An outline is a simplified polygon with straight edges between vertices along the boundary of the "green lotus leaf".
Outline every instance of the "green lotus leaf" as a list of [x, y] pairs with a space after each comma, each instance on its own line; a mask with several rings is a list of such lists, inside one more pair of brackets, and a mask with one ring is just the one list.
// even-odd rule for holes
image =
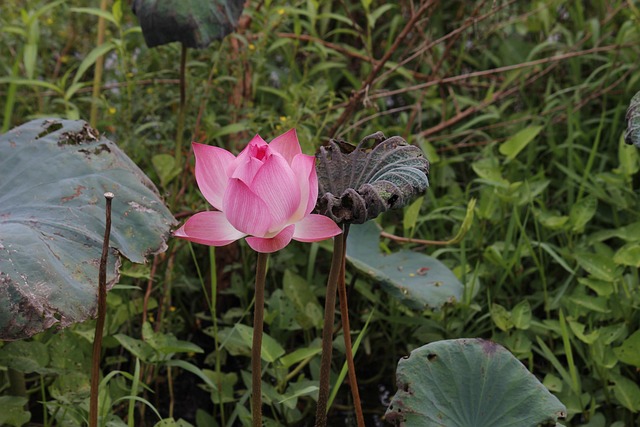
[[153, 184], [135, 164], [112, 142], [101, 136], [85, 122], [51, 119], [41, 119], [29, 122], [0, 136], [0, 302], [0, 339], [9, 340], [25, 338], [57, 324], [62, 327], [92, 317], [96, 311], [98, 271], [105, 225], [105, 192], [113, 192], [111, 245], [107, 270], [108, 287], [118, 281], [119, 254], [137, 263], [144, 262], [147, 255], [164, 251], [169, 231], [175, 220], [160, 199]]
[[380, 131], [364, 138], [357, 146], [338, 140], [331, 140], [328, 146], [320, 148], [316, 156], [318, 160], [317, 171], [319, 187], [319, 196], [316, 208], [317, 212], [330, 217], [338, 224], [361, 224], [376, 217], [387, 210], [402, 207], [427, 190], [428, 186], [429, 163], [419, 148], [411, 145], [398, 136], [386, 138]]
[[435, 258], [416, 252], [408, 250], [402, 250], [387, 255], [379, 249], [380, 227], [372, 221], [361, 225], [351, 225], [347, 242], [347, 258], [352, 265], [365, 275], [381, 285], [382, 289], [409, 307], [415, 309], [438, 308], [447, 303], [458, 301], [462, 298], [464, 287], [451, 270]]
[[407, 357], [400, 360], [396, 372], [398, 389], [387, 410], [384, 418], [397, 426], [414, 427], [534, 427], [540, 425], [556, 425], [557, 419], [566, 417], [566, 407], [553, 395], [505, 348], [493, 342], [480, 339], [458, 339], [433, 342], [415, 350]]
[[627, 129], [624, 136], [625, 142], [630, 145], [632, 144], [639, 148], [640, 148], [640, 92], [637, 92], [630, 102], [626, 115], [627, 125]]
[[152, 47], [178, 41], [187, 47], [198, 48], [205, 48], [214, 40], [221, 39], [234, 30], [243, 9], [244, 0], [134, 0], [132, 8], [139, 20], [147, 46]]

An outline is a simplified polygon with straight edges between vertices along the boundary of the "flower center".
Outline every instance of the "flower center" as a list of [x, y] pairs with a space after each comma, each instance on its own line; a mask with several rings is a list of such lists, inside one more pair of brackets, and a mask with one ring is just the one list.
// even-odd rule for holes
[[257, 160], [264, 161], [267, 156], [268, 145], [264, 145], [262, 146], [254, 147], [253, 154], [252, 152], [252, 157], [256, 158]]

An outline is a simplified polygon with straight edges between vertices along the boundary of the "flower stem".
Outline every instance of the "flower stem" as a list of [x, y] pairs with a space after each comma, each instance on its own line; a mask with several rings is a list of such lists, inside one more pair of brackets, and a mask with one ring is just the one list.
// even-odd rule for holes
[[252, 356], [252, 411], [253, 427], [262, 427], [261, 377], [262, 373], [261, 362], [261, 352], [264, 314], [264, 292], [266, 277], [268, 254], [264, 253], [258, 253], [256, 269], [255, 295], [253, 335]]
[[336, 296], [336, 291], [342, 266], [344, 245], [344, 235], [340, 234], [334, 237], [334, 243], [332, 263], [326, 291], [324, 321], [323, 330], [319, 392], [316, 414], [316, 427], [325, 427], [327, 423], [327, 404], [329, 396], [329, 389], [331, 366], [331, 359]]
[[348, 305], [345, 280], [346, 262], [346, 253], [347, 239], [349, 228], [348, 224], [344, 226], [343, 239], [343, 249], [341, 266], [341, 270], [338, 283], [338, 290], [340, 306], [343, 334], [345, 346], [347, 364], [348, 368], [349, 382], [354, 403], [354, 407], [358, 427], [365, 427], [359, 392], [352, 350], [352, 343], [351, 338]]
[[103, 241], [102, 253], [99, 266], [98, 301], [98, 309], [95, 333], [93, 345], [90, 401], [89, 422], [90, 427], [98, 427], [98, 401], [99, 385], [100, 359], [102, 339], [106, 313], [106, 274], [109, 244], [111, 225], [111, 202], [114, 196], [112, 192], [103, 194], [106, 200], [106, 210], [105, 231]]

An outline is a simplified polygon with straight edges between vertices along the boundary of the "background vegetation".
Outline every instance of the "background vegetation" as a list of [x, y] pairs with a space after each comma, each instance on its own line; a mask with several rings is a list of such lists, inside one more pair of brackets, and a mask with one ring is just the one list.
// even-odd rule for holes
[[[415, 311], [388, 297], [378, 286], [348, 270], [352, 329], [363, 334], [355, 360], [369, 425], [385, 425], [381, 418], [394, 388], [396, 361], [413, 349], [434, 340], [462, 337], [484, 337], [505, 345], [569, 408], [567, 425], [630, 426], [640, 422], [639, 349], [640, 301], [640, 206], [637, 150], [623, 144], [626, 106], [639, 87], [640, 11], [635, 1], [370, 1], [265, 0], [248, 2], [236, 33], [204, 50], [189, 50], [185, 138], [239, 151], [256, 132], [269, 139], [294, 126], [307, 154], [332, 136], [355, 142], [376, 131], [401, 136], [424, 150], [431, 163], [431, 189], [418, 205], [385, 216], [379, 221], [391, 235], [443, 241], [456, 234], [470, 200], [476, 197], [475, 220], [462, 243], [446, 247], [401, 243], [390, 237], [381, 246], [390, 252], [402, 245], [431, 255], [448, 265], [466, 285], [464, 298], [438, 311]], [[120, 286], [110, 292], [106, 337], [102, 406], [111, 425], [154, 425], [160, 416], [199, 426], [249, 423], [248, 399], [250, 322], [254, 256], [243, 242], [216, 250], [173, 240], [168, 251], [143, 266], [125, 264]], [[178, 220], [207, 207], [194, 181], [191, 148], [185, 143], [176, 154], [180, 48], [176, 43], [149, 50], [126, 1], [107, 2], [105, 44], [97, 43], [98, 2], [26, 0], [2, 3], [0, 17], [0, 98], [4, 104], [3, 131], [36, 117], [88, 118], [93, 104], [99, 108], [97, 128], [119, 144], [155, 182]], [[264, 389], [269, 425], [312, 425], [314, 409], [313, 391], [318, 376], [321, 305], [330, 256], [327, 245], [293, 244], [271, 258], [267, 287], [267, 362]], [[33, 425], [79, 426], [86, 417], [92, 323], [60, 331], [49, 331], [23, 342], [0, 344], [0, 365], [27, 372], [28, 408]], [[0, 391], [6, 424], [19, 425], [28, 418], [20, 400], [11, 400], [6, 368], [0, 368]], [[330, 424], [352, 424], [348, 386], [342, 385], [333, 403]], [[103, 83], [98, 98], [92, 98], [94, 63], [105, 53]], [[333, 364], [336, 378], [344, 359], [338, 352]]]

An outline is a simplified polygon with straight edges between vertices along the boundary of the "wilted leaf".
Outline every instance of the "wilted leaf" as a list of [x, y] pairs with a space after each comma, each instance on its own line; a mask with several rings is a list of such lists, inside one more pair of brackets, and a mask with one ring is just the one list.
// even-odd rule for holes
[[513, 355], [500, 345], [480, 339], [458, 339], [434, 342], [412, 351], [410, 356], [400, 359], [396, 373], [398, 387], [384, 418], [398, 426], [414, 427], [447, 426], [468, 427], [536, 426], [542, 423], [554, 422], [559, 418], [566, 417], [566, 407], [542, 385]]
[[631, 101], [626, 114], [627, 125], [627, 129], [624, 136], [626, 144], [633, 144], [640, 148], [640, 92], [637, 92]]
[[99, 135], [84, 122], [40, 118], [25, 124], [0, 137], [0, 300], [5, 301], [0, 307], [0, 339], [10, 340], [28, 337], [57, 323], [62, 327], [92, 317], [96, 309], [98, 270], [105, 224], [104, 193], [110, 191], [116, 195], [113, 203], [111, 245], [107, 276], [109, 288], [118, 280], [119, 253], [136, 263], [144, 262], [145, 256], [166, 250], [165, 240], [175, 220], [160, 199], [153, 184], [144, 174], [114, 143]]
[[375, 283], [381, 284], [384, 290], [411, 308], [422, 309], [427, 307], [438, 308], [447, 303], [461, 300], [464, 287], [454, 274], [444, 264], [432, 257], [408, 250], [402, 250], [388, 255], [381, 252], [379, 248], [379, 242], [380, 230], [376, 224], [372, 222], [361, 225], [354, 225], [350, 227], [347, 245], [347, 259], [362, 273], [372, 278]]
[[[380, 131], [363, 139], [357, 147], [342, 141], [331, 140], [327, 147], [321, 147], [317, 155], [319, 161], [317, 169], [319, 188], [319, 196], [316, 208], [318, 213], [328, 216], [338, 223], [350, 223], [361, 224], [390, 209], [403, 207], [415, 197], [425, 192], [428, 186], [429, 163], [419, 148], [408, 144], [401, 137], [395, 136], [387, 139]], [[373, 141], [373, 146], [369, 148], [364, 147], [368, 141]]]
[[132, 7], [133, 11], [138, 17], [147, 46], [152, 47], [178, 41], [187, 47], [198, 48], [205, 48], [214, 40], [223, 38], [234, 30], [242, 11], [245, 0], [134, 0]]

